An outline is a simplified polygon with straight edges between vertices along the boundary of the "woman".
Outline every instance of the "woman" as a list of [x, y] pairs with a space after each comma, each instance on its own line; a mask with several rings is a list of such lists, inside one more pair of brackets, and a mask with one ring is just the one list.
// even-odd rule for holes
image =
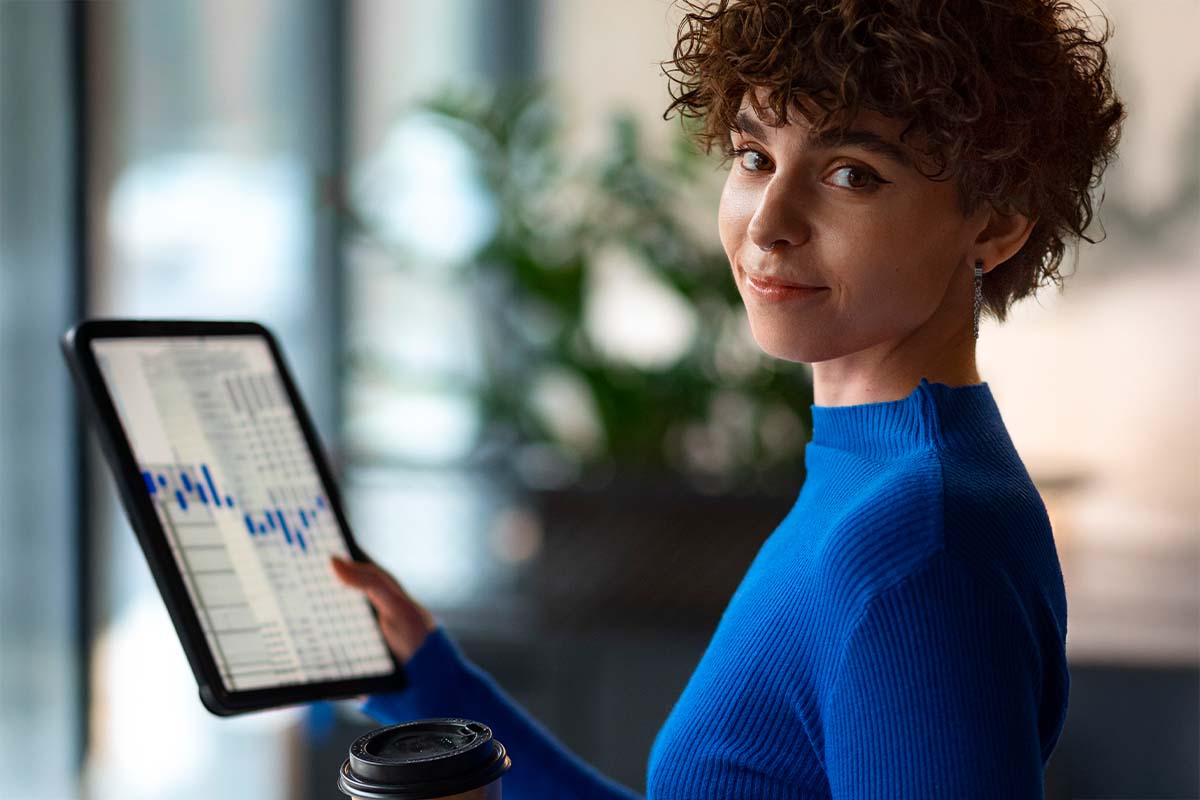
[[[774, 357], [813, 365], [813, 433], [804, 457], [808, 475], [793, 508], [761, 547], [650, 752], [646, 792], [653, 798], [1041, 798], [1043, 770], [1062, 730], [1069, 694], [1064, 586], [1048, 517], [974, 360], [980, 313], [1002, 322], [1010, 305], [1055, 279], [1067, 239], [1081, 238], [1093, 215], [1090, 193], [1116, 149], [1125, 109], [1112, 90], [1102, 38], [1093, 40], [1068, 4], [1049, 0], [724, 0], [712, 8], [693, 5], [683, 19], [672, 63], [680, 89], [669, 108], [703, 119], [702, 144], [722, 143], [732, 163], [720, 202], [719, 233], [759, 347]], [[364, 709], [384, 723], [422, 716], [462, 715], [487, 721], [514, 754], [506, 798], [611, 798], [632, 796], [565, 749], [462, 654], [433, 617], [377, 566], [340, 564], [339, 577], [367, 592], [412, 680], [405, 691], [370, 698]]]

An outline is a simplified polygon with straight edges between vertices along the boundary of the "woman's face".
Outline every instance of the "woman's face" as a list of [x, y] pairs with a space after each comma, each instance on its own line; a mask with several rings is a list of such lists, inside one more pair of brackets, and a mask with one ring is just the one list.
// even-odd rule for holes
[[[987, 216], [964, 218], [958, 208], [952, 180], [930, 181], [912, 165], [918, 154], [898, 139], [904, 123], [866, 110], [850, 126], [887, 143], [875, 146], [861, 140], [812, 146], [806, 140], [808, 123], [801, 114], [789, 115], [789, 125], [775, 129], [758, 117], [747, 100], [742, 104], [741, 132], [732, 131], [732, 147], [745, 151], [734, 156], [720, 201], [719, 232], [758, 345], [769, 354], [785, 360], [809, 363], [827, 361], [875, 348], [868, 360], [877, 366], [915, 341], [918, 348], [945, 348], [948, 342], [971, 337], [973, 290], [971, 247]], [[768, 298], [753, 290], [752, 276], [824, 288], [802, 295]], [[909, 361], [918, 362], [929, 355], [912, 352]], [[923, 326], [937, 330], [932, 336], [919, 334]]]

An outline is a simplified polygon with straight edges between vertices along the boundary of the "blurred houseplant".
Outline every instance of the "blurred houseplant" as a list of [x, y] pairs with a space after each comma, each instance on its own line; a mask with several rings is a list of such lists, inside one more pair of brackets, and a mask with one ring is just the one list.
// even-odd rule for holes
[[[464, 289], [473, 292], [482, 369], [471, 389], [483, 419], [472, 461], [505, 464], [532, 486], [603, 485], [613, 478], [684, 480], [707, 493], [769, 488], [791, 492], [801, 483], [812, 393], [808, 368], [768, 358], [755, 347], [726, 256], [715, 238], [688, 227], [684, 202], [717, 197], [714, 163], [695, 149], [681, 125], [664, 159], [643, 153], [634, 119], [622, 113], [612, 119], [611, 141], [599, 155], [584, 157], [565, 151], [557, 102], [543, 83], [444, 91], [414, 105], [401, 119], [417, 115], [434, 120], [470, 152], [479, 187], [494, 212], [489, 233], [454, 264]], [[342, 205], [351, 233], [370, 246], [389, 247], [375, 210], [351, 192]], [[398, 270], [412, 269], [413, 258], [400, 249], [388, 257]], [[350, 354], [352, 370], [372, 363], [368, 347]], [[715, 229], [715, 205], [704, 222]]]

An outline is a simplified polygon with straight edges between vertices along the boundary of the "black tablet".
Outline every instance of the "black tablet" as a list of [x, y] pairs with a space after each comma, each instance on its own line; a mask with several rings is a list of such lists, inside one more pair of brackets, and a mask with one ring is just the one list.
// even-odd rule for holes
[[203, 704], [215, 714], [227, 715], [309, 701], [401, 689], [406, 683], [402, 667], [387, 646], [373, 608], [361, 593], [339, 584], [328, 561], [331, 554], [366, 560], [352, 538], [337, 490], [313, 426], [273, 335], [258, 322], [94, 319], [81, 322], [63, 335], [61, 344], [87, 414], [95, 428], [123, 502], [195, 676]]

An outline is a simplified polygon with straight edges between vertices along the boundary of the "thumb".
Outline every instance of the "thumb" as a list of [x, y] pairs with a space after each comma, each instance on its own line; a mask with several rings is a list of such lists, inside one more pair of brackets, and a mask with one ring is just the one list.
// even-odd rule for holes
[[334, 569], [336, 577], [344, 583], [357, 588], [365, 588], [371, 581], [371, 575], [358, 564], [352, 561], [343, 559], [337, 556], [330, 556], [330, 562]]
[[336, 575], [346, 586], [363, 591], [371, 602], [382, 611], [390, 612], [398, 605], [403, 603], [408, 598], [387, 574], [374, 564], [369, 562], [358, 562], [334, 557], [330, 557]]

